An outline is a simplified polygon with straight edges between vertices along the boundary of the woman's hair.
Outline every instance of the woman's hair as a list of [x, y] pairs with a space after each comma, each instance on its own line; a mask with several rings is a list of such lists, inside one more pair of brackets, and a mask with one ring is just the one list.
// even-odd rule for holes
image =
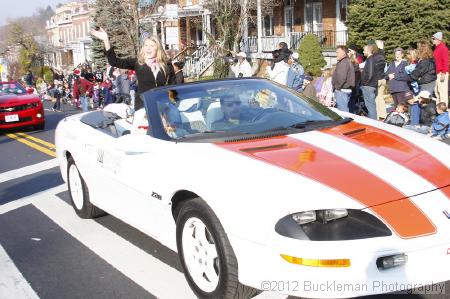
[[265, 59], [260, 59], [258, 63], [258, 66], [254, 76], [262, 78], [265, 78], [267, 75], [267, 67], [269, 64], [267, 60]]
[[429, 44], [427, 41], [419, 41], [417, 44], [418, 58], [422, 60], [423, 59], [432, 59], [433, 57], [433, 53]]
[[347, 56], [348, 54], [349, 59], [353, 65], [358, 65], [357, 53], [355, 52], [348, 51]]
[[416, 62], [418, 57], [418, 53], [416, 49], [411, 49], [413, 48], [409, 49], [408, 49], [407, 53], [407, 57], [410, 63], [412, 63]]
[[[156, 36], [151, 36], [144, 39], [143, 43], [144, 45], [147, 40], [149, 40], [155, 43], [157, 47], [156, 57], [157, 61], [160, 66], [160, 67], [166, 74], [167, 70], [167, 65], [168, 59], [166, 54], [158, 37]], [[138, 55], [138, 63], [142, 65], [146, 63], [146, 58], [144, 50], [144, 47], [141, 47], [140, 51]]]

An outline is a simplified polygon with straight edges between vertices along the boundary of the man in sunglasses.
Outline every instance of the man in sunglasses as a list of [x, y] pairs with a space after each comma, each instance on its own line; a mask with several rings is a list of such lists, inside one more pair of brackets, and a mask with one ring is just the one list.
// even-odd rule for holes
[[241, 108], [241, 100], [234, 96], [229, 96], [225, 97], [220, 98], [221, 110], [223, 113], [223, 118], [219, 120], [212, 123], [211, 128], [213, 130], [228, 130], [236, 127], [241, 124], [245, 124], [250, 121], [251, 117], [246, 110]]

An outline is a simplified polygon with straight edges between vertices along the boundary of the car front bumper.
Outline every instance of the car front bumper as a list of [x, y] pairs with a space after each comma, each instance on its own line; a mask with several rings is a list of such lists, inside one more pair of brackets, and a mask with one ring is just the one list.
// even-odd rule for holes
[[[0, 129], [7, 129], [19, 127], [39, 125], [45, 122], [44, 112], [42, 108], [37, 108], [33, 109], [24, 110], [16, 113], [0, 113]], [[13, 115], [14, 114], [18, 114], [19, 121], [10, 122], [6, 122], [5, 116], [9, 115]], [[40, 113], [41, 117], [37, 117]]]
[[[345, 298], [386, 293], [403, 292], [414, 289], [427, 294], [445, 294], [445, 286], [443, 282], [450, 280], [450, 243], [442, 244], [409, 251], [404, 251], [393, 248], [386, 248], [374, 251], [363, 247], [348, 246], [349, 249], [346, 254], [341, 250], [336, 250], [331, 246], [322, 244], [326, 246], [314, 244], [318, 248], [310, 248], [305, 252], [302, 247], [292, 248], [287, 252], [282, 250], [278, 245], [273, 248], [237, 238], [229, 237], [238, 260], [239, 280], [244, 284], [265, 291], [309, 298]], [[350, 267], [335, 268], [315, 267], [292, 264], [283, 259], [279, 254], [286, 254], [302, 258], [313, 258], [330, 259], [347, 258], [351, 260]], [[404, 265], [384, 270], [379, 270], [376, 263], [378, 258], [397, 254], [407, 254], [408, 260]]]

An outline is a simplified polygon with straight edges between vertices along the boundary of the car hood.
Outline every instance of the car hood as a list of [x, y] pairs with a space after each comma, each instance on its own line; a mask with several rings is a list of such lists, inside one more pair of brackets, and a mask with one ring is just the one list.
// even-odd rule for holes
[[6, 94], [8, 95], [4, 95], [0, 96], [0, 105], [8, 105], [23, 104], [40, 100], [36, 95], [31, 95], [23, 94], [25, 95]]
[[[399, 214], [408, 215], [408, 218], [421, 223], [425, 230], [433, 231], [432, 225], [412, 198], [420, 194], [431, 192], [438, 192], [442, 198], [450, 199], [450, 169], [433, 155], [410, 142], [393, 134], [374, 127], [353, 122], [347, 124], [317, 131], [291, 135], [260, 139], [219, 143], [215, 144], [222, 148], [247, 157], [310, 179], [347, 196], [357, 202], [362, 206], [373, 210], [384, 219], [393, 223]], [[315, 194], [314, 200], [318, 202], [322, 200], [320, 194]], [[336, 200], [335, 206], [341, 206]], [[286, 185], [278, 188], [288, 188]], [[409, 237], [407, 232], [403, 237]], [[300, 187], [298, 193], [302, 192]]]
[[[346, 124], [314, 132], [310, 132], [285, 136], [231, 142], [217, 143], [220, 147], [266, 163], [309, 178], [328, 186], [345, 194], [356, 200], [366, 207], [376, 206], [385, 203], [410, 197], [422, 193], [440, 189], [450, 198], [450, 190], [445, 186], [450, 186], [450, 169], [431, 154], [408, 141], [383, 130], [353, 122]], [[394, 182], [388, 180], [383, 176], [383, 172], [397, 172], [399, 176], [405, 175], [405, 179], [409, 176], [422, 179], [430, 184], [424, 184], [421, 188], [409, 188], [409, 193], [400, 192]]]

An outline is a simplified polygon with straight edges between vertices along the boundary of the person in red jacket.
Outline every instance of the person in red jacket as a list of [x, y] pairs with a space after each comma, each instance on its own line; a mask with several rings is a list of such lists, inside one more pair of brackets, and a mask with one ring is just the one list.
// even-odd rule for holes
[[449, 51], [447, 47], [443, 41], [443, 32], [437, 32], [432, 36], [433, 44], [435, 45], [435, 49], [433, 54], [435, 61], [437, 78], [435, 88], [435, 94], [437, 101], [437, 103], [442, 102], [448, 104], [448, 92], [449, 70]]
[[75, 80], [73, 88], [74, 97], [80, 99], [81, 106], [82, 110], [82, 112], [88, 112], [89, 110], [89, 99], [91, 95], [93, 88], [93, 83], [80, 76], [80, 77]]

